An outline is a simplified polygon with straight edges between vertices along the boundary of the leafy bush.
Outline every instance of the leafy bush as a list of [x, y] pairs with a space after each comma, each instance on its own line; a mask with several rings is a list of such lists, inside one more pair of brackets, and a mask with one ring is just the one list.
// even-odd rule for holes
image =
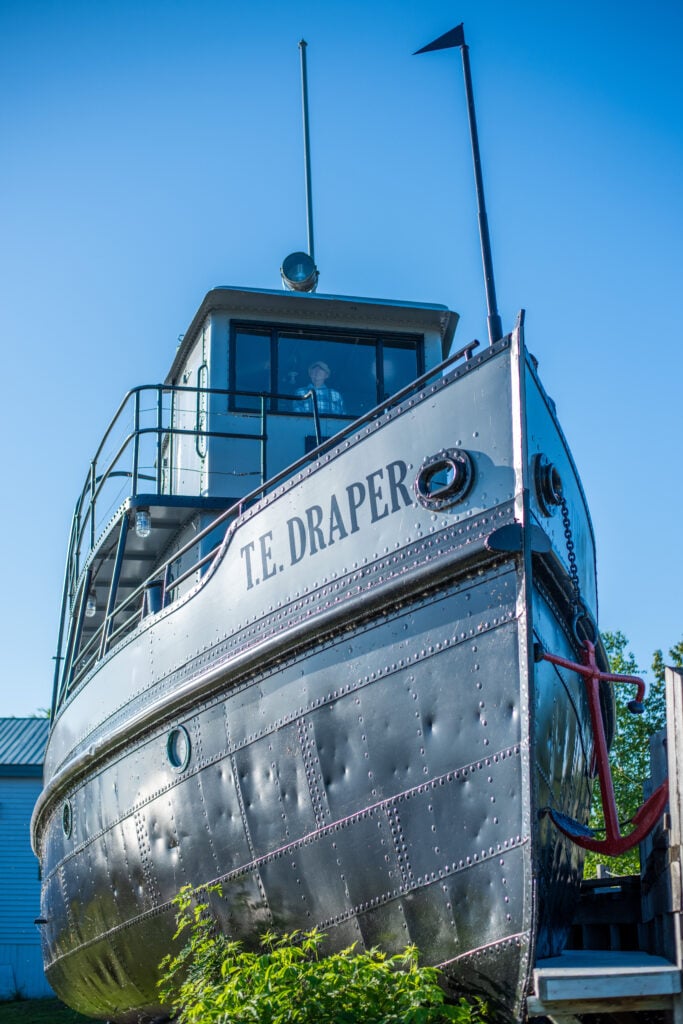
[[[328, 957], [321, 955], [322, 934], [316, 930], [281, 935], [269, 932], [262, 936], [260, 952], [249, 951], [220, 933], [214, 924], [209, 907], [190, 886], [185, 886], [176, 897], [177, 925], [176, 939], [186, 933], [186, 943], [179, 953], [165, 957], [161, 965], [162, 976], [159, 986], [162, 1001], [171, 1006], [179, 1024], [366, 1024], [483, 1024], [486, 1020], [485, 1005], [462, 1000], [456, 1005], [446, 1004], [436, 969], [418, 966], [418, 952], [412, 945], [401, 954], [389, 956], [376, 949], [358, 954], [353, 945]], [[220, 891], [219, 885], [207, 891]]]

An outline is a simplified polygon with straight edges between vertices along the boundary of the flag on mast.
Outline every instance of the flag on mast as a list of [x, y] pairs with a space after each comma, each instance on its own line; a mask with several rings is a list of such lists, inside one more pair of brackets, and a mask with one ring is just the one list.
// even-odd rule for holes
[[464, 25], [462, 23], [455, 28], [447, 32], [429, 44], [415, 52], [414, 55], [443, 49], [460, 47], [465, 45], [464, 30]]
[[502, 337], [502, 322], [497, 310], [497, 306], [489, 232], [485, 205], [481, 165], [469, 60], [469, 50], [465, 43], [463, 22], [414, 53], [415, 55], [450, 48], [459, 48], [461, 52], [468, 112], [477, 199], [479, 226], [488, 317], [488, 326], [489, 340], [491, 344]]

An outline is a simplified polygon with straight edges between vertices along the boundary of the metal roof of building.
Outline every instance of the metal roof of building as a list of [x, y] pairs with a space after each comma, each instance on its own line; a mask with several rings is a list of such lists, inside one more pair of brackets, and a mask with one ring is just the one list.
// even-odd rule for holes
[[50, 724], [49, 718], [0, 718], [0, 768], [7, 766], [42, 766]]

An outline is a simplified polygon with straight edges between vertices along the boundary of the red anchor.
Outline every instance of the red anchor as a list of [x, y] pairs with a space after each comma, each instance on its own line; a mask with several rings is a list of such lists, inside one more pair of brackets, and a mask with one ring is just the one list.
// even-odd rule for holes
[[577, 673], [583, 677], [586, 687], [593, 731], [595, 752], [605, 824], [605, 839], [596, 839], [592, 830], [569, 817], [551, 809], [547, 810], [556, 827], [582, 848], [609, 856], [619, 856], [635, 846], [645, 838], [655, 825], [663, 813], [668, 799], [668, 780], [664, 781], [641, 806], [631, 820], [634, 829], [626, 836], [621, 835], [618, 818], [603, 719], [600, 707], [599, 686], [601, 682], [630, 684], [637, 686], [637, 696], [627, 705], [633, 713], [642, 713], [645, 685], [639, 677], [602, 672], [596, 664], [594, 644], [585, 639], [583, 646], [583, 665], [542, 651], [539, 657], [556, 665]]

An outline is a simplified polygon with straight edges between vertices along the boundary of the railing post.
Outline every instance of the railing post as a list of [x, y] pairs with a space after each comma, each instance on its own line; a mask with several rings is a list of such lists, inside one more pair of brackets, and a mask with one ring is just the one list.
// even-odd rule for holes
[[122, 517], [115, 562], [110, 586], [102, 629], [102, 637], [98, 657], [101, 658], [106, 654], [108, 641], [111, 630], [112, 620], [112, 614], [114, 610], [125, 549], [129, 520], [125, 513]]
[[95, 513], [96, 491], [96, 462], [93, 460], [90, 467], [90, 549], [94, 548], [95, 540]]
[[260, 397], [260, 422], [261, 444], [261, 465], [260, 469], [261, 475], [261, 485], [264, 485], [267, 479], [267, 458], [266, 447], [267, 443], [266, 422], [266, 397], [262, 394]]
[[169, 577], [170, 563], [167, 562], [164, 568], [163, 577], [162, 600], [162, 608], [166, 606], [166, 594], [169, 581]]
[[319, 413], [317, 399], [317, 395], [314, 388], [308, 393], [312, 396], [313, 408], [314, 425], [317, 447], [321, 444], [322, 439]]
[[157, 387], [157, 421], [156, 444], [156, 490], [157, 494], [161, 494], [162, 476], [162, 446], [163, 424], [163, 388]]
[[168, 464], [167, 465], [167, 479], [168, 495], [174, 494], [174, 464], [175, 442], [176, 402], [176, 389], [171, 389], [169, 420]]
[[70, 541], [69, 552], [72, 557], [69, 563], [71, 576], [70, 577], [70, 588], [69, 593], [72, 594], [71, 587], [73, 581], [78, 579], [80, 572], [80, 549], [82, 524], [81, 519], [81, 514], [82, 494], [74, 513], [74, 520], [72, 524], [72, 537]]
[[51, 713], [53, 720], [56, 713], [61, 680], [61, 671], [64, 658], [62, 654], [65, 624], [70, 615], [70, 601], [72, 581], [78, 577], [77, 569], [73, 575], [73, 562], [77, 561], [80, 536], [80, 500], [73, 514], [70, 539], [67, 554], [63, 583], [61, 609], [56, 654], [53, 659], [55, 664]]
[[134, 433], [133, 442], [133, 458], [132, 481], [132, 492], [131, 496], [135, 496], [138, 492], [139, 456], [139, 451], [140, 437], [139, 433], [140, 425], [140, 390], [136, 390], [134, 401], [134, 418], [133, 429]]
[[64, 661], [64, 669], [62, 677], [62, 684], [60, 697], [66, 697], [73, 677], [78, 649], [80, 645], [86, 603], [92, 582], [92, 571], [88, 568], [83, 583], [76, 618], [71, 620], [71, 629], [67, 641], [67, 649]]
[[53, 677], [53, 690], [50, 709], [50, 719], [54, 721], [56, 714], [60, 692], [59, 684], [60, 682], [60, 674], [61, 664], [64, 659], [62, 655], [55, 655], [52, 660], [55, 662], [55, 669]]

